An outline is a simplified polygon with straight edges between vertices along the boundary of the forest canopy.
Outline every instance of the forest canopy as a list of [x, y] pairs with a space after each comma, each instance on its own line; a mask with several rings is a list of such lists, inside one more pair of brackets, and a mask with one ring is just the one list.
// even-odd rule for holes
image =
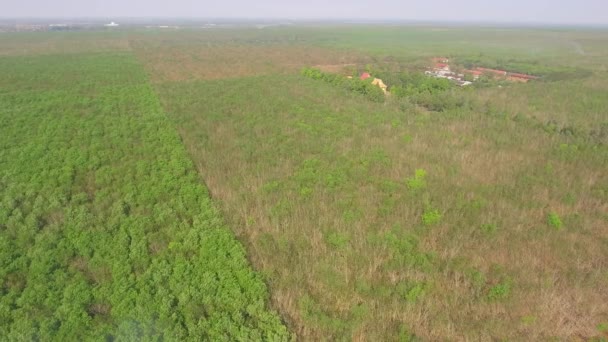
[[9, 340], [150, 340], [154, 339], [183, 340], [286, 340], [290, 335], [275, 313], [267, 310], [268, 292], [262, 278], [249, 267], [243, 248], [226, 226], [198, 177], [177, 133], [164, 114], [143, 70], [129, 54], [84, 54], [0, 59], [0, 122], [0, 264], [0, 336]]

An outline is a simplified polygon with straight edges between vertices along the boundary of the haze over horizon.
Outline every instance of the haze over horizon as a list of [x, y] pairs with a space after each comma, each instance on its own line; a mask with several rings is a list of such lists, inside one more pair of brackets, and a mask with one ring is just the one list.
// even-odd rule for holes
[[95, 18], [155, 17], [160, 18], [206, 18], [251, 19], [279, 18], [292, 19], [347, 19], [475, 22], [573, 24], [608, 25], [608, 3], [604, 0], [557, 1], [543, 0], [515, 0], [499, 3], [477, 0], [463, 0], [456, 2], [447, 0], [423, 1], [376, 0], [338, 0], [331, 2], [316, 0], [296, 3], [278, 0], [261, 0], [254, 3], [242, 0], [227, 1], [220, 4], [207, 1], [185, 0], [175, 0], [171, 2], [156, 0], [136, 0], [126, 4], [119, 0], [85, 0], [76, 2], [72, 0], [57, 0], [50, 2], [39, 0], [24, 0], [19, 2], [5, 5], [0, 16], [6, 18], [76, 18], [80, 17]]

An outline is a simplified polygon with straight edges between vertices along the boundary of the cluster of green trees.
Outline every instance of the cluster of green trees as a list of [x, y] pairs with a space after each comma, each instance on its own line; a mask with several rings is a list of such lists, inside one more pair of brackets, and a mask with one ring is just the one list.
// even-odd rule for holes
[[397, 98], [402, 98], [407, 99], [411, 102], [433, 111], [444, 111], [459, 108], [465, 105], [464, 99], [459, 92], [459, 89], [448, 79], [430, 77], [420, 72], [410, 72], [404, 71], [400, 72], [378, 71], [377, 74], [389, 85], [391, 94]]
[[429, 77], [421, 73], [404, 71], [394, 73], [386, 71], [381, 71], [377, 73], [386, 83], [390, 85], [390, 89], [392, 94], [399, 97], [410, 97], [425, 94], [436, 95], [452, 88], [453, 87], [453, 83], [446, 79]]
[[[455, 85], [447, 79], [443, 79], [430, 77], [421, 73], [409, 72], [394, 72], [375, 70], [374, 75], [383, 80], [384, 83], [388, 85], [390, 94], [399, 99], [404, 99], [433, 111], [444, 111], [459, 108], [465, 105], [465, 101], [463, 97], [458, 94]], [[374, 102], [383, 102], [386, 98], [382, 90], [377, 86], [372, 84], [370, 79], [362, 80], [355, 76], [348, 78], [339, 74], [327, 73], [315, 68], [304, 68], [301, 72], [302, 75], [317, 80], [322, 80], [329, 83], [363, 95]]]
[[349, 91], [360, 94], [372, 101], [377, 102], [383, 102], [385, 98], [384, 92], [377, 86], [372, 84], [372, 79], [362, 80], [357, 77], [348, 78], [338, 74], [321, 72], [321, 70], [314, 68], [304, 68], [300, 71], [302, 75], [316, 80], [322, 80], [326, 82], [343, 88]]
[[268, 291], [260, 276], [251, 269], [243, 248], [226, 226], [199, 179], [178, 135], [162, 111], [143, 71], [129, 54], [84, 55], [4, 58], [0, 60], [0, 166], [0, 337], [7, 340], [248, 340], [288, 340], [291, 336], [276, 314], [267, 308]]

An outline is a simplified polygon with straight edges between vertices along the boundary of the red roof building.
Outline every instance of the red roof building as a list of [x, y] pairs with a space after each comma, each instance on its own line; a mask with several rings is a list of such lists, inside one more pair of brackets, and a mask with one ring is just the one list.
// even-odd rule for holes
[[369, 73], [365, 72], [361, 74], [360, 77], [361, 80], [365, 80], [371, 77], [371, 75]]

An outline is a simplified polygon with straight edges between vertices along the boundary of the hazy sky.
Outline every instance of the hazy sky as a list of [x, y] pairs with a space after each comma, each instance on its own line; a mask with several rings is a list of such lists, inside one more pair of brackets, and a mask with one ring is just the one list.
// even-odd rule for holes
[[316, 19], [335, 18], [390, 19], [450, 21], [485, 21], [608, 24], [608, 0], [419, 0], [307, 0], [301, 1], [279, 0], [220, 0], [216, 1], [198, 0], [0, 0], [0, 17], [105, 17], [109, 18], [130, 17], [177, 17], [272, 18]]

